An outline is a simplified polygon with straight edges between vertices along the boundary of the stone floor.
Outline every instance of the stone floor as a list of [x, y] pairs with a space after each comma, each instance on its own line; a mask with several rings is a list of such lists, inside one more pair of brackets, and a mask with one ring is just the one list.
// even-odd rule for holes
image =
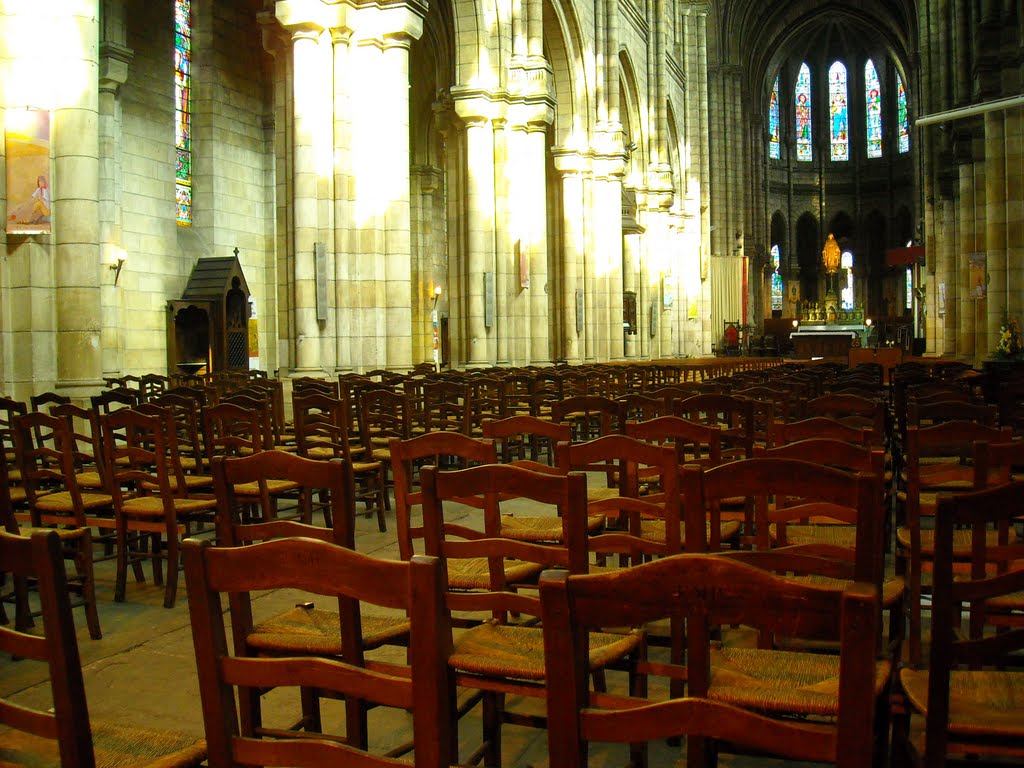
[[[203, 735], [203, 729], [185, 587], [183, 578], [175, 608], [162, 608], [163, 588], [129, 579], [126, 602], [114, 603], [114, 562], [97, 563], [97, 595], [103, 634], [102, 640], [90, 640], [81, 610], [75, 610], [79, 642], [91, 718], [172, 729]], [[0, 661], [0, 694], [36, 706], [48, 698], [47, 672], [40, 664], [6, 658]], [[545, 732], [506, 725], [503, 741], [505, 766], [548, 766]], [[358, 518], [357, 550], [383, 557], [398, 557], [392, 512], [387, 533], [378, 533], [375, 520]], [[379, 709], [371, 711], [371, 733], [378, 746], [399, 743], [408, 737], [410, 721], [406, 714]], [[291, 607], [296, 601], [295, 595], [283, 590], [263, 594], [254, 606], [257, 617]], [[473, 711], [460, 722], [461, 756], [464, 760], [479, 742], [479, 712]], [[651, 766], [674, 766], [682, 756], [682, 750], [660, 742], [651, 747]], [[628, 760], [624, 749], [593, 747], [591, 766], [624, 765]], [[795, 765], [784, 761], [723, 756], [719, 763], [724, 766], [770, 766]], [[284, 702], [269, 701], [270, 711]]]

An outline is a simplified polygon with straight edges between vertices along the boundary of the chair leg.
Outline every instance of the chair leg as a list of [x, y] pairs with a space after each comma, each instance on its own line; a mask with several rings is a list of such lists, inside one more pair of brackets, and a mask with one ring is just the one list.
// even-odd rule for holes
[[178, 544], [177, 523], [173, 520], [168, 523], [167, 529], [166, 556], [166, 566], [167, 572], [164, 601], [164, 608], [173, 608], [175, 603], [178, 578], [180, 567], [180, 558]]
[[127, 521], [121, 514], [117, 521], [117, 531], [115, 592], [114, 596], [115, 602], [123, 602], [125, 598], [128, 561], [130, 556], [129, 551], [131, 544], [129, 539]]
[[82, 598], [91, 639], [102, 639], [102, 634], [98, 614], [95, 593], [95, 584], [92, 549], [92, 541], [89, 531], [85, 529], [83, 536], [78, 539], [74, 554], [73, 560], [77, 575], [81, 581]]
[[483, 711], [482, 716], [483, 736], [485, 744], [484, 759], [484, 765], [489, 767], [498, 768], [502, 765], [501, 758], [501, 735], [502, 715], [504, 708], [504, 693], [486, 691], [483, 697]]

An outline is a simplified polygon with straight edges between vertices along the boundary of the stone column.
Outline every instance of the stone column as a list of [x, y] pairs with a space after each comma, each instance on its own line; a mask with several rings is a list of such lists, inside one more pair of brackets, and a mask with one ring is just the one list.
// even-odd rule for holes
[[1006, 314], [1008, 305], [1006, 206], [1006, 168], [1005, 117], [1003, 111], [991, 111], [985, 114], [985, 225], [988, 281], [987, 322], [987, 347], [980, 352], [984, 355], [989, 353], [999, 337], [1001, 324]]
[[977, 305], [981, 300], [972, 297], [970, 281], [968, 256], [978, 250], [975, 233], [976, 204], [975, 199], [975, 167], [973, 162], [964, 162], [959, 167], [960, 198], [959, 213], [960, 217], [959, 226], [960, 236], [956, 288], [952, 296], [947, 298], [947, 314], [952, 300], [957, 308], [956, 316], [959, 322], [959, 330], [955, 333], [957, 357], [973, 360], [975, 355], [975, 334]]
[[[344, 170], [336, 178], [346, 186], [335, 193], [347, 201], [341, 208], [347, 217], [337, 225], [345, 231], [334, 239], [348, 244], [337, 257], [347, 262], [339, 266], [339, 273], [346, 271], [349, 279], [336, 295], [336, 302], [351, 307], [349, 331], [351, 340], [348, 359], [362, 367], [406, 369], [412, 366], [411, 221], [409, 135], [409, 47], [422, 33], [422, 10], [407, 4], [355, 8], [334, 5], [339, 36], [348, 35], [347, 51], [336, 51], [335, 59], [343, 55], [346, 61], [343, 104], [335, 104], [336, 130], [341, 109], [344, 132], [335, 136], [335, 152], [343, 145], [352, 149], [334, 157], [335, 164], [342, 162]], [[371, 151], [384, 146], [388, 151]]]
[[98, 90], [94, 87], [99, 75], [98, 48], [99, 0], [77, 2], [69, 18], [60, 23], [74, 25], [67, 30], [79, 44], [51, 48], [47, 53], [51, 72], [60, 72], [60, 82], [52, 83], [55, 102], [52, 127], [55, 183], [52, 187], [54, 218], [57, 380], [55, 387], [76, 399], [82, 399], [101, 384], [102, 358], [100, 343], [101, 329], [99, 190], [99, 117]]
[[551, 304], [549, 290], [547, 216], [547, 123], [542, 121], [531, 122], [527, 127], [524, 147], [529, 158], [528, 191], [524, 201], [528, 206], [527, 229], [528, 252], [525, 247], [522, 252], [529, 258], [529, 288], [527, 292], [529, 300], [526, 313], [528, 327], [529, 351], [529, 363], [538, 365], [552, 362], [551, 337]]
[[[516, 259], [513, 241], [514, 237], [510, 230], [510, 195], [511, 154], [506, 117], [496, 117], [492, 122], [494, 147], [495, 185], [493, 192], [495, 200], [494, 238], [495, 244], [495, 273], [494, 277], [495, 293], [495, 313], [488, 355], [498, 365], [508, 366], [512, 360], [521, 357], [518, 348], [524, 345], [519, 341], [520, 333], [514, 309], [518, 292], [516, 274]], [[521, 354], [525, 356], [525, 348]]]
[[322, 92], [314, 85], [330, 83], [320, 67], [320, 53], [317, 49], [323, 27], [310, 22], [285, 25], [292, 33], [293, 80], [293, 199], [294, 287], [295, 349], [293, 357], [293, 375], [317, 375], [322, 372], [321, 325], [317, 318], [317, 280], [315, 250], [319, 233], [317, 149], [315, 142], [318, 127], [314, 117], [331, 94]]
[[336, 308], [334, 313], [335, 327], [335, 364], [337, 373], [353, 372], [356, 362], [353, 353], [358, 342], [356, 334], [358, 297], [354, 290], [355, 283], [352, 261], [352, 252], [358, 252], [358, 246], [352, 239], [352, 203], [350, 196], [352, 160], [351, 81], [355, 74], [350, 57], [352, 30], [344, 25], [331, 28], [333, 68], [333, 142], [335, 161], [333, 170], [334, 184], [334, 214], [333, 247], [335, 255], [334, 273]]
[[1006, 202], [1007, 274], [1007, 313], [1021, 321], [1024, 311], [1024, 109], [1016, 108], [1005, 112], [1006, 155], [1006, 182], [1007, 198]]
[[935, 317], [929, 324], [929, 338], [934, 328], [935, 339], [928, 338], [931, 350], [943, 356], [952, 357], [956, 355], [956, 338], [957, 306], [956, 299], [958, 292], [956, 269], [956, 205], [952, 199], [944, 197], [941, 208], [941, 235], [939, 240], [934, 283], [944, 287], [944, 317], [938, 318], [938, 287], [931, 306], [935, 307]]
[[495, 209], [494, 192], [494, 135], [487, 112], [490, 106], [481, 99], [460, 99], [456, 97], [455, 104], [457, 113], [465, 127], [466, 164], [465, 227], [467, 234], [466, 268], [461, 288], [464, 299], [466, 337], [464, 343], [467, 367], [483, 367], [493, 363], [488, 354], [488, 329], [485, 324], [485, 274], [494, 272], [495, 261], [494, 238]]
[[[123, 247], [122, 196], [122, 114], [118, 88], [126, 82], [133, 52], [118, 42], [108, 39], [100, 45], [99, 98], [99, 219], [101, 251], [100, 258], [101, 265], [114, 265], [128, 256]], [[120, 313], [120, 288], [107, 279], [102, 288], [103, 321], [102, 334], [102, 370], [104, 376], [119, 376], [123, 368], [124, 343]], [[106, 22], [106, 35], [111, 36], [111, 20], [108, 15]], [[117, 25], [122, 33], [117, 38], [123, 42], [123, 25]]]
[[555, 152], [555, 167], [561, 178], [563, 255], [562, 264], [561, 329], [562, 337], [556, 348], [556, 354], [570, 364], [580, 364], [583, 359], [583, 347], [580, 336], [584, 334], [583, 328], [577, 331], [577, 292], [584, 289], [582, 263], [585, 245], [584, 186], [584, 158], [577, 153], [569, 151]]

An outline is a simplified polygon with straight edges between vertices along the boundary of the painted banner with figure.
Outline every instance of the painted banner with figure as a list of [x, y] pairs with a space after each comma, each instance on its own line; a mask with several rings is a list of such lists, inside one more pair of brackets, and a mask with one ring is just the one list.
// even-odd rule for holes
[[50, 163], [50, 111], [32, 108], [23, 110], [7, 110], [6, 115], [6, 178], [7, 200], [6, 230], [7, 234], [50, 234], [52, 230], [52, 205]]

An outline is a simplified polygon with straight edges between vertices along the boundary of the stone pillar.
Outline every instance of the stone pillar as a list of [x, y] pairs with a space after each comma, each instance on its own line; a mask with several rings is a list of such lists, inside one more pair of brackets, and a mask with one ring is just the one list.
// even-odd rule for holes
[[1000, 335], [1000, 327], [1006, 315], [1008, 302], [1007, 257], [1006, 155], [1005, 134], [1005, 117], [1003, 111], [991, 111], [985, 114], [985, 225], [988, 281], [987, 302], [987, 346], [980, 352], [984, 355], [990, 353]]
[[335, 156], [334, 170], [334, 216], [333, 247], [335, 255], [334, 274], [336, 308], [334, 313], [335, 327], [335, 366], [338, 373], [353, 372], [356, 363], [353, 353], [358, 343], [356, 333], [359, 296], [354, 291], [355, 284], [352, 254], [358, 251], [358, 244], [352, 241], [352, 202], [350, 198], [352, 160], [351, 89], [352, 80], [355, 75], [350, 55], [352, 29], [339, 26], [331, 29], [333, 67], [333, 144]]
[[93, 0], [75, 3], [70, 19], [60, 22], [73, 25], [71, 32], [80, 45], [53, 47], [47, 53], [51, 72], [60, 72], [60, 82], [52, 83], [55, 102], [52, 127], [55, 182], [52, 187], [54, 220], [57, 379], [55, 387], [76, 399], [82, 399], [101, 384], [102, 358], [100, 345], [101, 327], [99, 192], [99, 117], [98, 90], [94, 87], [99, 75], [98, 46], [99, 1]]
[[956, 352], [958, 357], [973, 361], [975, 354], [975, 329], [977, 305], [981, 300], [972, 297], [970, 281], [968, 256], [978, 250], [975, 234], [976, 218], [974, 163], [966, 162], [959, 165], [960, 198], [959, 213], [960, 217], [959, 226], [960, 238], [957, 270], [958, 278], [954, 281], [957, 287], [952, 296], [947, 298], [947, 316], [951, 299], [957, 308], [956, 316], [959, 321], [959, 330], [954, 335], [956, 342]]
[[[344, 244], [335, 273], [345, 280], [334, 297], [347, 317], [348, 351], [339, 354], [339, 365], [350, 366], [355, 360], [364, 367], [406, 369], [412, 366], [411, 208], [410, 197], [409, 116], [409, 47], [422, 33], [421, 9], [402, 4], [354, 9], [348, 5], [318, 5], [324, 14], [334, 14], [329, 25], [334, 29], [336, 89], [334, 96], [335, 135], [333, 161], [339, 204], [334, 208], [337, 219], [335, 242]], [[367, 150], [374, 147], [387, 147], [386, 153]]]
[[577, 330], [578, 295], [582, 298], [584, 285], [582, 269], [583, 256], [585, 249], [584, 184], [584, 158], [577, 153], [565, 151], [554, 154], [555, 167], [561, 178], [563, 255], [562, 264], [561, 329], [562, 337], [555, 353], [570, 364], [580, 364], [583, 359], [583, 347], [581, 335], [585, 336], [584, 326]]
[[[935, 318], [928, 324], [930, 338], [934, 329], [935, 338], [933, 343], [929, 337], [929, 348], [942, 356], [953, 357], [956, 353], [956, 336], [958, 283], [956, 272], [956, 206], [952, 198], [944, 198], [941, 207], [941, 235], [939, 240], [934, 283], [944, 288], [937, 288], [932, 305], [935, 309]], [[938, 290], [944, 290], [944, 317], [938, 317]]]
[[324, 103], [329, 103], [331, 93], [323, 93], [316, 85], [330, 82], [320, 67], [320, 53], [317, 49], [323, 28], [313, 23], [286, 25], [292, 34], [293, 78], [293, 199], [294, 287], [295, 349], [293, 359], [293, 375], [317, 375], [322, 372], [321, 325], [317, 318], [317, 281], [315, 251], [319, 232], [317, 148], [315, 142], [318, 127], [315, 118]]
[[510, 209], [510, 175], [512, 171], [506, 118], [498, 117], [492, 121], [494, 147], [495, 185], [493, 192], [495, 200], [494, 238], [495, 242], [495, 314], [489, 346], [488, 359], [495, 361], [497, 365], [508, 366], [512, 360], [527, 355], [524, 348], [521, 353], [518, 348], [525, 346], [520, 340], [520, 323], [516, 322], [514, 307], [517, 303], [516, 257], [513, 240], [509, 225]]
[[552, 362], [551, 335], [552, 304], [549, 292], [547, 213], [547, 122], [531, 122], [527, 127], [525, 139], [530, 171], [527, 178], [528, 190], [525, 202], [528, 206], [527, 231], [528, 251], [524, 248], [523, 253], [529, 258], [529, 301], [526, 313], [528, 327], [529, 349], [529, 363], [538, 365]]
[[1024, 311], [1024, 109], [1017, 108], [1005, 112], [1006, 157], [1006, 182], [1007, 198], [1006, 202], [1007, 276], [1007, 313], [1021, 321]]
[[[118, 88], [126, 82], [133, 52], [112, 38], [111, 20], [108, 14], [105, 33], [108, 38], [100, 45], [99, 98], [99, 214], [101, 276], [103, 265], [116, 265], [119, 260], [128, 256], [123, 247], [122, 197], [122, 114]], [[124, 366], [124, 343], [120, 313], [121, 286], [113, 284], [113, 280], [103, 280], [102, 293], [103, 322], [101, 338], [102, 342], [102, 371], [104, 376], [119, 376]], [[123, 42], [123, 25], [117, 24], [121, 33], [117, 39]]]
[[483, 367], [492, 364], [488, 351], [488, 329], [485, 323], [485, 274], [494, 272], [495, 261], [494, 240], [495, 208], [494, 193], [494, 136], [489, 117], [481, 112], [484, 105], [477, 99], [460, 99], [456, 97], [456, 110], [465, 127], [466, 166], [465, 227], [467, 234], [467, 263], [461, 288], [464, 301], [466, 337], [464, 343], [467, 367]]

